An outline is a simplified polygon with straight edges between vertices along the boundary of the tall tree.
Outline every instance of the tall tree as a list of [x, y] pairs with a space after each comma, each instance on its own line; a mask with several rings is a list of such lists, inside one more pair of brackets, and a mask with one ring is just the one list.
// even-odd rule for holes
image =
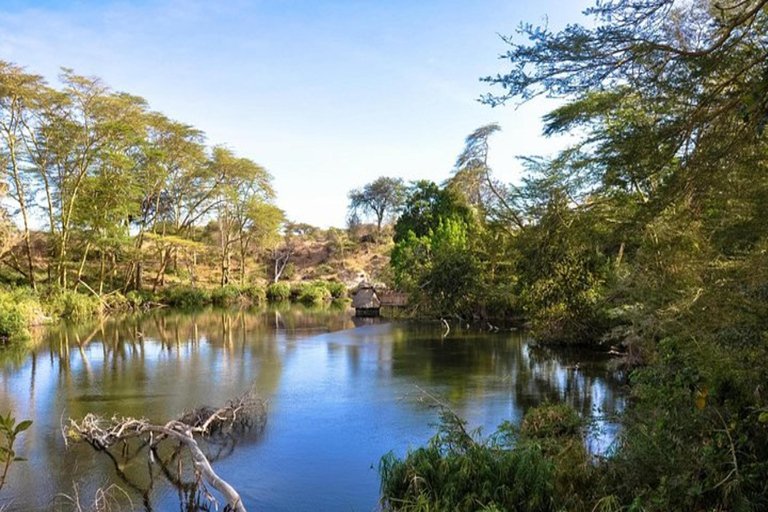
[[[262, 167], [248, 159], [236, 157], [231, 151], [222, 147], [215, 147], [210, 164], [212, 170], [221, 184], [219, 188], [218, 217], [221, 254], [221, 286], [230, 283], [230, 262], [234, 246], [239, 244], [241, 259], [241, 281], [245, 280], [245, 254], [252, 240], [254, 224], [260, 220], [274, 221], [273, 211], [266, 212], [258, 207], [274, 198], [270, 174]], [[269, 219], [257, 219], [259, 213], [269, 213]]]
[[[765, 220], [768, 185], [764, 171], [768, 162], [765, 128], [768, 117], [768, 77], [764, 50], [768, 28], [768, 0], [726, 1], [618, 0], [598, 3], [586, 12], [595, 18], [590, 25], [570, 25], [559, 33], [524, 24], [520, 30], [527, 43], [508, 36], [510, 69], [486, 80], [505, 89], [483, 99], [492, 106], [545, 94], [565, 98], [565, 104], [546, 116], [545, 134], [573, 133], [578, 141], [549, 162], [528, 160], [542, 165], [534, 177], [511, 194], [511, 203], [526, 215], [528, 227], [519, 239], [521, 292], [537, 325], [547, 327], [569, 324], [566, 334], [579, 328], [591, 338], [623, 344], [634, 360], [648, 363], [632, 375], [634, 400], [625, 417], [627, 428], [610, 463], [607, 490], [618, 508], [654, 510], [757, 509], [765, 506], [766, 468], [758, 463], [768, 457], [766, 429], [754, 411], [765, 411], [765, 395], [756, 392], [768, 378], [762, 359], [768, 356], [765, 340], [768, 226]], [[614, 327], [601, 339], [598, 321], [608, 318]]]
[[507, 201], [508, 189], [492, 177], [492, 171], [488, 162], [491, 136], [502, 129], [496, 122], [479, 127], [465, 138], [465, 146], [456, 161], [452, 177], [446, 183], [448, 189], [464, 197], [466, 203], [478, 209], [480, 214], [487, 217], [510, 221], [518, 228], [522, 229], [524, 225], [516, 210], [509, 205]]
[[381, 232], [381, 226], [385, 218], [398, 212], [405, 200], [405, 186], [401, 178], [380, 177], [371, 183], [367, 184], [361, 189], [352, 190], [349, 194], [349, 209], [351, 214], [373, 215], [377, 223], [377, 231]]
[[32, 143], [30, 139], [35, 137], [29, 128], [36, 104], [43, 91], [44, 82], [41, 77], [24, 72], [22, 68], [0, 60], [0, 140], [3, 145], [1, 156], [5, 162], [3, 170], [10, 185], [10, 197], [18, 206], [22, 222], [24, 244], [27, 258], [27, 276], [33, 289], [36, 288], [35, 272], [30, 235], [31, 212], [29, 204], [32, 194], [32, 185], [30, 181], [30, 163], [27, 157], [27, 149]]
[[[207, 189], [205, 180], [201, 179], [206, 162], [204, 139], [202, 132], [188, 125], [173, 121], [158, 113], [151, 113], [148, 118], [148, 132], [145, 147], [144, 165], [140, 168], [137, 178], [141, 190], [140, 213], [132, 219], [139, 229], [134, 244], [133, 263], [129, 268], [125, 286], [142, 289], [142, 281], [146, 234], [150, 235], [163, 271], [175, 253], [174, 244], [168, 237], [184, 238], [188, 236], [191, 227], [208, 213], [212, 190]], [[155, 287], [160, 281], [163, 274], [157, 274]]]
[[[6, 210], [0, 206], [0, 260], [13, 249], [18, 241], [18, 235], [12, 221], [8, 217]], [[6, 188], [5, 184], [0, 182], [0, 201], [1, 203], [6, 194]]]

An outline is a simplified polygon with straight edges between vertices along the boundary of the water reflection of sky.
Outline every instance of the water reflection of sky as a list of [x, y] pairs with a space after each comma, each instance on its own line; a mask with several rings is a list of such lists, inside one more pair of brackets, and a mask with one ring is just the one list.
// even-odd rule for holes
[[[248, 508], [265, 511], [373, 510], [378, 494], [377, 460], [390, 449], [401, 455], [431, 438], [438, 415], [423, 392], [445, 399], [457, 413], [488, 434], [503, 420], [519, 421], [526, 409], [545, 400], [566, 402], [595, 420], [596, 432], [589, 441], [592, 450], [603, 453], [616, 432], [609, 416], [621, 409], [623, 401], [619, 384], [603, 362], [582, 354], [561, 354], [532, 349], [521, 334], [453, 331], [447, 339], [440, 339], [440, 326], [397, 323], [363, 326], [356, 329], [345, 311], [291, 309], [255, 313], [211, 311], [185, 315], [167, 313], [107, 322], [99, 326], [70, 326], [47, 329], [37, 341], [33, 353], [0, 365], [0, 412], [9, 409], [35, 422], [20, 447], [28, 462], [16, 465], [0, 498], [10, 502], [9, 511], [48, 509], [56, 492], [71, 492], [73, 482], [80, 482], [80, 493], [86, 496], [99, 485], [122, 482], [111, 463], [85, 445], [65, 450], [59, 429], [62, 418], [93, 413], [144, 416], [160, 423], [195, 405], [218, 405], [253, 386], [269, 401], [269, 421], [262, 437], [242, 443], [232, 454], [214, 464], [218, 472], [241, 492]], [[149, 497], [157, 510], [177, 508], [177, 497], [171, 486], [156, 484]], [[134, 483], [146, 480], [146, 464], [128, 465], [124, 470]]]

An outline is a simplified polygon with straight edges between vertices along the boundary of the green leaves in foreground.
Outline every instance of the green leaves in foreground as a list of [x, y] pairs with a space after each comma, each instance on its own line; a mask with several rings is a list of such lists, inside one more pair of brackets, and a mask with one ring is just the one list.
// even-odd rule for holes
[[[545, 404], [528, 412], [520, 430], [506, 421], [491, 437], [481, 438], [479, 432], [467, 432], [465, 423], [449, 410], [443, 410], [439, 430], [426, 446], [409, 452], [403, 460], [390, 453], [380, 461], [382, 509], [394, 511], [500, 511], [543, 512], [563, 509], [576, 510], [582, 508], [573, 489], [564, 487], [563, 482], [582, 482], [592, 469], [587, 464], [581, 436], [581, 421], [576, 412], [566, 406]], [[569, 474], [564, 474], [561, 468], [570, 468]], [[570, 473], [581, 472], [582, 477]]]
[[32, 421], [28, 420], [24, 420], [17, 423], [15, 418], [9, 412], [5, 417], [0, 414], [0, 463], [2, 466], [0, 468], [0, 490], [3, 486], [8, 472], [12, 463], [17, 462], [24, 461], [25, 459], [18, 457], [13, 448], [16, 440], [18, 436], [32, 425]]

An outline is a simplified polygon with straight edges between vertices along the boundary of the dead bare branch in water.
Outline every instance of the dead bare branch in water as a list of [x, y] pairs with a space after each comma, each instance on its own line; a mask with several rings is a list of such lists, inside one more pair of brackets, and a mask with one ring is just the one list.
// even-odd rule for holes
[[[237, 512], [246, 512], [245, 508], [237, 491], [217, 474], [199, 444], [197, 438], [209, 440], [255, 429], [262, 429], [266, 421], [266, 403], [250, 391], [219, 408], [201, 407], [185, 413], [179, 418], [161, 425], [155, 424], [144, 418], [120, 417], [115, 416], [108, 420], [90, 413], [80, 420], [68, 419], [68, 425], [61, 426], [66, 442], [86, 442], [98, 451], [109, 452], [110, 448], [120, 445], [125, 449], [127, 441], [138, 439], [149, 448], [150, 462], [154, 462], [159, 444], [168, 440], [175, 440], [187, 449], [191, 457], [196, 479], [195, 485], [207, 500], [215, 505], [215, 499], [206, 487], [206, 483], [220, 493], [227, 501], [227, 509]], [[177, 479], [181, 481], [181, 468]]]
[[[85, 504], [80, 495], [78, 484], [73, 484], [73, 491], [72, 495], [61, 493], [57, 495], [55, 499], [64, 502], [68, 509], [74, 512], [120, 512], [123, 510], [134, 510], [134, 505], [127, 492], [118, 486], [113, 484], [105, 488], [100, 488], [96, 490], [93, 500], [93, 502]], [[127, 507], [121, 506], [121, 500], [127, 501]]]

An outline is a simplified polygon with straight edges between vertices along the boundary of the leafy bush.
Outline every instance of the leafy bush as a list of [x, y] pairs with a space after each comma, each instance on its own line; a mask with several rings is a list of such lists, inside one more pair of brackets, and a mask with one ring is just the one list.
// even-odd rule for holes
[[126, 300], [130, 308], [137, 310], [143, 308], [145, 304], [156, 301], [156, 298], [154, 294], [148, 291], [140, 290], [132, 290], [126, 294]]
[[0, 283], [2, 283], [14, 287], [21, 287], [27, 280], [23, 275], [16, 271], [8, 268], [3, 265], [0, 269]]
[[271, 301], [282, 301], [290, 299], [291, 295], [291, 287], [288, 283], [282, 282], [273, 283], [268, 286], [266, 292], [266, 297]]
[[3, 300], [4, 295], [0, 295], [0, 338], [14, 338], [22, 335], [25, 331], [27, 324], [26, 320], [21, 309], [17, 304]]
[[240, 290], [235, 285], [227, 285], [214, 289], [211, 293], [211, 301], [214, 305], [221, 306], [228, 306], [240, 301]]
[[187, 308], [199, 308], [211, 303], [211, 293], [204, 289], [186, 286], [173, 286], [163, 290], [162, 298], [164, 303], [172, 307]]
[[15, 462], [24, 461], [24, 459], [18, 456], [14, 449], [15, 444], [19, 435], [28, 429], [32, 424], [32, 420], [25, 420], [17, 422], [15, 418], [8, 412], [7, 416], [0, 415], [0, 490], [5, 483], [11, 465]]
[[449, 412], [444, 412], [438, 432], [426, 446], [410, 452], [402, 460], [389, 453], [382, 458], [380, 464], [382, 503], [384, 510], [441, 510], [463, 512], [474, 512], [478, 510], [511, 510], [525, 512], [548, 512], [556, 510], [554, 467], [534, 444], [515, 449], [508, 445], [512, 432], [500, 432], [488, 439], [479, 439], [465, 430], [465, 423]]
[[251, 285], [242, 289], [242, 294], [254, 305], [259, 305], [263, 304], [266, 300], [267, 296], [265, 291], [263, 287], [256, 285]]
[[566, 436], [578, 438], [581, 434], [582, 420], [573, 408], [563, 404], [554, 404], [547, 402], [539, 406], [528, 410], [520, 428], [520, 435], [528, 439], [547, 439]]
[[299, 283], [292, 283], [290, 286], [290, 299], [293, 301], [298, 301], [300, 296], [307, 290], [312, 286], [311, 283], [305, 282], [301, 282]]
[[64, 318], [72, 320], [83, 320], [102, 313], [102, 304], [100, 300], [92, 295], [88, 295], [69, 290], [64, 291], [56, 289], [51, 289], [43, 298], [43, 305], [49, 315], [53, 317]]
[[337, 282], [326, 282], [325, 286], [328, 290], [334, 299], [339, 299], [347, 297], [347, 287], [343, 283]]
[[112, 312], [125, 311], [131, 309], [131, 306], [126, 296], [118, 292], [114, 292], [104, 296], [103, 300], [109, 311]]
[[297, 283], [291, 286], [291, 298], [292, 300], [306, 304], [316, 304], [332, 297], [322, 280], [309, 283]]
[[520, 429], [506, 421], [489, 438], [481, 438], [478, 432], [467, 432], [465, 423], [449, 410], [444, 408], [438, 432], [426, 446], [409, 452], [404, 459], [399, 459], [391, 453], [383, 457], [380, 463], [382, 501], [383, 509], [393, 511], [532, 511], [553, 512], [557, 510], [592, 510], [597, 480], [594, 465], [589, 463], [581, 432], [581, 419], [575, 411], [567, 406], [546, 403], [528, 411]]

